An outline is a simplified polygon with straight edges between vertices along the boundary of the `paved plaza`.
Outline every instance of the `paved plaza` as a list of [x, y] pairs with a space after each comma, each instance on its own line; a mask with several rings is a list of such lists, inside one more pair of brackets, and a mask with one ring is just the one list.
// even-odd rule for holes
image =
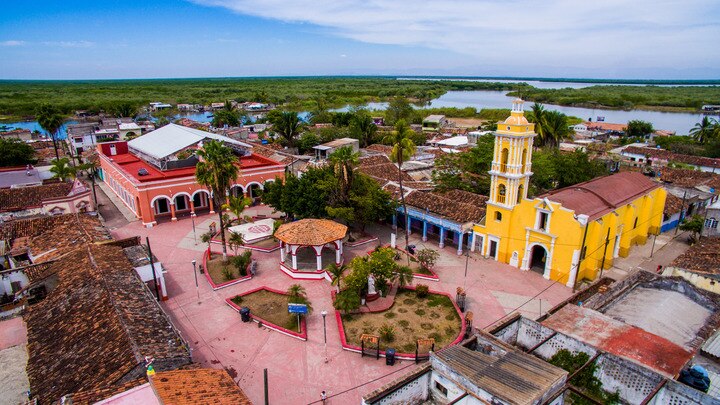
[[[329, 404], [359, 403], [361, 396], [402, 375], [414, 363], [402, 360], [394, 366], [386, 366], [383, 359], [377, 360], [342, 350], [330, 295], [333, 288], [328, 281], [295, 281], [279, 270], [279, 252], [267, 253], [253, 252], [253, 258], [259, 262], [258, 273], [253, 279], [216, 291], [212, 290], [203, 275], [198, 275], [199, 288], [197, 293], [191, 260], [202, 263], [202, 253], [208, 246], [200, 241], [200, 234], [206, 232], [210, 223], [217, 220], [217, 215], [206, 215], [195, 218], [197, 239], [192, 233], [192, 221], [188, 218], [161, 224], [153, 228], [144, 228], [138, 220], [112, 230], [114, 237], [149, 236], [152, 250], [165, 267], [169, 299], [162, 304], [193, 349], [193, 360], [207, 367], [226, 368], [254, 403], [263, 403], [263, 369], [268, 368], [270, 404], [299, 404], [317, 401], [322, 390], [328, 391]], [[441, 281], [421, 281], [433, 290], [446, 292], [454, 296], [457, 286], [466, 288], [468, 310], [474, 311], [474, 327], [485, 327], [518, 308], [524, 315], [534, 318], [572, 294], [571, 289], [543, 278], [537, 273], [523, 272], [504, 264], [485, 259], [477, 255], [457, 256], [455, 248], [448, 247], [443, 250], [435, 270]], [[261, 286], [284, 290], [294, 283], [303, 284], [315, 311], [307, 318], [308, 341], [304, 342], [261, 327], [254, 323], [242, 323], [239, 314], [225, 304], [225, 299]], [[379, 242], [345, 250], [346, 263], [357, 255], [364, 255]], [[370, 227], [368, 231], [380, 237], [380, 243], [389, 243], [389, 227]], [[327, 310], [327, 363], [325, 363], [322, 310]], [[423, 243], [417, 235], [411, 235], [411, 244], [438, 249], [433, 242]], [[266, 207], [250, 208], [261, 213]], [[220, 251], [220, 245], [214, 245], [214, 251]], [[466, 259], [468, 264], [465, 278]]]

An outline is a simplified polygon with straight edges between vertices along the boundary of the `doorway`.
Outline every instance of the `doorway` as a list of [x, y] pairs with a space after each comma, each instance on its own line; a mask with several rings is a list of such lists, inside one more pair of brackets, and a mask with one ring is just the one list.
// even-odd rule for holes
[[544, 275], [546, 267], [547, 253], [546, 249], [540, 245], [534, 245], [531, 251], [530, 269], [535, 272]]

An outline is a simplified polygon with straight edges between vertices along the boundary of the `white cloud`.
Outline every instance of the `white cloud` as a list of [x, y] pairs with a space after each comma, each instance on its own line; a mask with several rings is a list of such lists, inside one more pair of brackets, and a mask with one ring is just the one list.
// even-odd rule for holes
[[17, 40], [6, 40], [4, 41], [0, 41], [0, 46], [14, 47], [15, 46], [21, 46], [25, 45], [25, 41]]
[[463, 54], [472, 62], [511, 66], [533, 66], [630, 67], [651, 66], [673, 68], [695, 67], [700, 62], [706, 66], [717, 65], [720, 61], [715, 42], [720, 36], [720, 4], [715, 0], [607, 0], [590, 2], [571, 0], [521, 0], [512, 2], [503, 0], [466, 0], [421, 2], [406, 0], [252, 0], [192, 0], [201, 5], [224, 7], [242, 14], [294, 23], [309, 23], [328, 30], [335, 35], [367, 43], [425, 47]]
[[89, 48], [95, 46], [95, 43], [90, 41], [81, 40], [79, 41], [45, 41], [41, 44], [48, 46], [52, 46], [66, 48]]

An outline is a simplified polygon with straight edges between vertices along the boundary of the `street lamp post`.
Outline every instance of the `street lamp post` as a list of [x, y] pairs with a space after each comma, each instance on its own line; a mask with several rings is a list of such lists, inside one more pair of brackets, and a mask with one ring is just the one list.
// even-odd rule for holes
[[195, 279], [197, 296], [198, 300], [200, 299], [199, 294], [199, 288], [197, 274], [196, 264], [196, 260], [194, 258], [191, 263], [192, 263], [194, 271], [194, 275]]
[[324, 341], [325, 361], [326, 364], [328, 362], [327, 349], [327, 340], [326, 325], [326, 321], [327, 311], [323, 310], [321, 313], [323, 320]]

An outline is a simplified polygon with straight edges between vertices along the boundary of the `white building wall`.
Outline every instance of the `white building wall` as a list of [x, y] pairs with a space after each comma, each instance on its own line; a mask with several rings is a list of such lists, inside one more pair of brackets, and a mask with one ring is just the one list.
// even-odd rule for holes
[[370, 403], [362, 401], [362, 405], [396, 405], [412, 403], [419, 403], [428, 399], [431, 372], [430, 371], [409, 382], [392, 393], [378, 401]]

